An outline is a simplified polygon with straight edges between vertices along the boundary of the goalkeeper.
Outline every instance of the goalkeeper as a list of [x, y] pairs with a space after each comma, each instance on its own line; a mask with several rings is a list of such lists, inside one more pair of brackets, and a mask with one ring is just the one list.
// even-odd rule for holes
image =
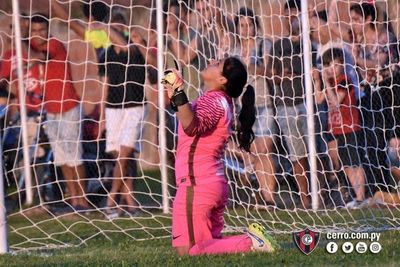
[[[277, 247], [276, 242], [268, 235], [263, 227], [257, 224], [251, 224], [247, 234], [228, 237], [222, 239], [221, 232], [224, 226], [223, 214], [228, 200], [228, 186], [224, 171], [222, 159], [227, 141], [231, 134], [231, 129], [234, 122], [233, 100], [242, 94], [243, 88], [247, 81], [247, 73], [246, 68], [241, 61], [236, 58], [231, 57], [211, 64], [201, 72], [204, 83], [205, 93], [192, 104], [188, 103], [188, 98], [182, 89], [183, 81], [176, 70], [167, 71], [163, 81], [167, 89], [171, 102], [172, 107], [176, 110], [179, 122], [178, 133], [178, 143], [175, 167], [177, 190], [173, 206], [172, 244], [180, 255], [220, 254], [246, 252], [256, 249], [269, 252], [273, 252]], [[238, 118], [237, 137], [241, 148], [248, 151], [254, 138], [252, 129], [255, 119], [255, 96], [253, 87], [248, 85], [242, 99], [242, 108]]]

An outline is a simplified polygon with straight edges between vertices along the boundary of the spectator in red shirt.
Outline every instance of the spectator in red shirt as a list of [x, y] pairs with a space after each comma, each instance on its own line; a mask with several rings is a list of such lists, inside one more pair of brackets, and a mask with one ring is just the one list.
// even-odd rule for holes
[[[365, 174], [362, 165], [362, 160], [364, 153], [362, 149], [363, 143], [361, 133], [361, 120], [356, 100], [355, 90], [345, 75], [344, 68], [344, 55], [342, 49], [334, 48], [325, 52], [322, 56], [322, 61], [323, 65], [322, 74], [324, 89], [316, 88], [317, 98], [322, 97], [326, 97], [329, 109], [329, 121], [328, 126], [330, 131], [337, 143], [337, 152], [342, 166], [350, 183], [354, 190], [356, 198], [345, 205], [349, 208], [358, 208], [365, 199]], [[336, 170], [340, 167], [336, 165]]]
[[[22, 50], [23, 76], [23, 85], [27, 114], [26, 128], [27, 130], [27, 144], [36, 146], [34, 141], [38, 134], [39, 126], [37, 116], [42, 112], [42, 84], [44, 73], [44, 67], [43, 60], [45, 56], [42, 52], [29, 51], [28, 37], [29, 33], [29, 20], [23, 15], [20, 20], [21, 24], [21, 33], [22, 39], [21, 46]], [[5, 91], [6, 95], [6, 103], [7, 109], [6, 111], [8, 119], [18, 114], [18, 107], [19, 97], [17, 70], [17, 58], [13, 40], [12, 39], [14, 35], [12, 25], [10, 20], [9, 27], [9, 32], [2, 36], [4, 41], [9, 43], [2, 56], [0, 63], [0, 80]]]
[[81, 161], [82, 151], [82, 146], [80, 140], [80, 133], [81, 111], [79, 98], [71, 81], [70, 67], [67, 58], [67, 53], [62, 43], [58, 40], [49, 36], [48, 23], [48, 18], [41, 14], [34, 14], [31, 19], [30, 31], [31, 37], [31, 48], [35, 51], [41, 52], [46, 54], [43, 90], [43, 95], [44, 107], [47, 111], [46, 131], [54, 153], [54, 162], [56, 166], [61, 166], [62, 172], [67, 184], [68, 191], [70, 195], [70, 203], [77, 211], [86, 210], [89, 206], [84, 196], [85, 186], [83, 179], [85, 176], [85, 170]]
[[[27, 25], [29, 22], [23, 14], [20, 20], [22, 41], [21, 44], [22, 48], [23, 66], [23, 71], [24, 75], [23, 80], [24, 88], [26, 92], [26, 100], [25, 98], [28, 113], [39, 113], [40, 111], [42, 91], [41, 90], [41, 80], [44, 71], [42, 61], [44, 58], [44, 54], [32, 51], [28, 52], [28, 43], [29, 25]], [[8, 45], [1, 57], [0, 66], [0, 81], [7, 81], [8, 89], [12, 95], [18, 97], [17, 70], [17, 58], [15, 48], [11, 45], [13, 44], [12, 40], [13, 36], [12, 25], [10, 21], [9, 32], [2, 36], [10, 45]], [[27, 59], [29, 54], [29, 60]]]
[[[24, 76], [23, 78], [24, 88], [26, 92], [26, 104], [28, 113], [40, 113], [42, 101], [42, 89], [41, 84], [44, 73], [44, 66], [39, 60], [35, 60], [28, 63], [28, 56], [25, 50], [23, 52], [23, 58]], [[4, 55], [0, 64], [0, 79], [6, 79], [10, 84], [9, 89], [13, 95], [18, 96], [17, 71], [17, 60], [15, 51], [13, 49], [4, 53]]]

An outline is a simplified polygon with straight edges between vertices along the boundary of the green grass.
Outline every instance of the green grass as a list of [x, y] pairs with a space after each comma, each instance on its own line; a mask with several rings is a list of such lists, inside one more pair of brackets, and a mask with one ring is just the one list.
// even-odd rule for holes
[[[377, 255], [371, 253], [359, 254], [355, 251], [351, 254], [344, 254], [340, 249], [335, 255], [328, 254], [325, 249], [327, 242], [326, 235], [322, 233], [319, 245], [308, 257], [300, 252], [294, 244], [291, 232], [304, 229], [310, 225], [324, 232], [340, 229], [400, 229], [400, 213], [399, 209], [368, 208], [356, 211], [336, 210], [325, 212], [311, 212], [290, 210], [271, 212], [255, 210], [238, 203], [233, 202], [225, 217], [228, 230], [241, 229], [251, 222], [261, 222], [273, 233], [283, 249], [274, 254], [256, 253], [214, 256], [186, 257], [178, 257], [171, 247], [170, 240], [171, 218], [154, 209], [143, 210], [142, 218], [124, 218], [108, 221], [99, 211], [88, 216], [74, 215], [53, 216], [41, 208], [38, 213], [19, 212], [17, 208], [8, 216], [10, 254], [0, 256], [0, 266], [169, 266], [380, 266], [398, 266], [398, 259], [400, 252], [400, 232], [393, 230], [382, 232], [380, 242], [383, 248]], [[136, 189], [141, 203], [152, 205], [161, 201], [158, 173], [146, 172], [143, 179], [137, 180]], [[174, 190], [171, 186], [169, 194], [173, 195]], [[151, 191], [153, 198], [148, 198]], [[339, 240], [339, 245], [345, 241]], [[368, 245], [371, 241], [365, 241]]]
[[73, 248], [48, 250], [13, 255], [0, 256], [0, 266], [116, 266], [233, 266], [398, 266], [400, 239], [400, 233], [391, 231], [383, 233], [381, 240], [383, 250], [377, 255], [368, 253], [362, 255], [354, 253], [347, 255], [340, 251], [333, 255], [328, 254], [323, 246], [326, 242], [323, 237], [318, 248], [308, 256], [302, 254], [298, 249], [293, 246], [291, 235], [280, 235], [276, 237], [285, 248], [273, 254], [256, 253], [218, 256], [184, 257], [178, 257], [171, 248], [169, 239], [145, 241], [134, 241], [126, 237], [109, 241], [102, 238], [95, 238], [85, 245]]
[[[149, 238], [157, 236], [169, 236], [169, 231], [160, 229], [164, 226], [170, 226], [170, 218], [155, 214], [158, 220], [150, 219], [119, 219], [109, 222], [97, 215], [90, 215], [90, 220], [76, 216], [69, 216], [54, 218], [47, 216], [30, 217], [29, 220], [23, 216], [19, 215], [12, 216], [9, 221], [10, 232], [9, 241], [15, 254], [0, 256], [0, 266], [143, 266], [282, 266], [398, 266], [398, 258], [400, 254], [400, 231], [383, 231], [379, 241], [383, 248], [381, 252], [376, 255], [369, 252], [361, 255], [356, 252], [347, 255], [340, 251], [333, 255], [327, 253], [325, 247], [327, 242], [326, 235], [322, 234], [319, 246], [308, 257], [302, 253], [295, 247], [291, 233], [274, 235], [283, 248], [275, 254], [256, 253], [215, 256], [185, 257], [178, 257], [170, 246], [170, 238], [154, 239], [140, 241], [141, 238]], [[34, 250], [21, 250], [22, 248], [44, 246], [47, 242], [62, 247]], [[287, 214], [281, 213], [281, 219], [287, 218]], [[141, 226], [147, 226], [146, 232]], [[338, 241], [339, 245], [345, 241]], [[371, 241], [365, 241], [368, 245]], [[66, 248], [62, 245], [70, 245]]]

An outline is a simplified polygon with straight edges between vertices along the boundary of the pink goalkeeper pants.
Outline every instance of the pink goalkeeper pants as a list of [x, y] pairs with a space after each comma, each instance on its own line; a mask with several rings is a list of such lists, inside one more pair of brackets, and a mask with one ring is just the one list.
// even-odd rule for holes
[[191, 247], [189, 255], [234, 253], [247, 252], [251, 250], [252, 243], [250, 238], [244, 234], [236, 236], [222, 237], [221, 232], [224, 226], [224, 212], [228, 199], [228, 187], [227, 183], [222, 181], [205, 184], [190, 186], [192, 185], [179, 185], [173, 204], [172, 229], [172, 243], [173, 247], [178, 247], [187, 246]]

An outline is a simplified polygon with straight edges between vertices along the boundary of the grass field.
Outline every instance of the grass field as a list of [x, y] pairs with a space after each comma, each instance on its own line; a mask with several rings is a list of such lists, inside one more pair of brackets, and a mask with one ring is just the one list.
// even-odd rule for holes
[[[170, 246], [170, 232], [171, 218], [162, 214], [158, 209], [144, 209], [141, 218], [121, 218], [109, 221], [98, 211], [87, 216], [76, 214], [69, 214], [54, 216], [43, 208], [25, 209], [21, 213], [17, 209], [11, 212], [8, 218], [10, 254], [0, 256], [0, 266], [163, 266], [356, 266], [399, 266], [400, 246], [400, 231], [382, 231], [380, 241], [383, 250], [376, 255], [368, 251], [364, 254], [358, 254], [355, 250], [350, 254], [344, 254], [339, 247], [345, 241], [337, 240], [339, 251], [335, 254], [329, 254], [325, 248], [328, 241], [323, 233], [318, 246], [309, 256], [304, 255], [294, 244], [291, 231], [304, 229], [310, 224], [326, 232], [327, 228], [334, 229], [347, 229], [400, 228], [400, 211], [396, 209], [368, 208], [351, 212], [345, 209], [318, 213], [292, 210], [269, 212], [250, 209], [246, 209], [234, 202], [226, 214], [226, 221], [230, 231], [234, 227], [243, 227], [252, 221], [262, 222], [269, 229], [276, 233], [275, 237], [282, 246], [281, 250], [273, 254], [255, 253], [231, 255], [190, 257], [178, 257]], [[141, 199], [145, 204], [149, 191], [153, 194], [157, 203], [160, 199], [160, 188], [156, 173], [146, 173], [146, 177], [154, 177], [138, 185], [138, 190], [143, 192]], [[368, 245], [370, 240], [364, 240]], [[359, 241], [353, 240], [353, 244]]]
[[[143, 241], [139, 241], [140, 238], [150, 238], [154, 236], [168, 236], [170, 232], [161, 229], [162, 225], [170, 226], [170, 219], [160, 215], [150, 220], [142, 219], [118, 219], [108, 222], [97, 215], [90, 215], [89, 220], [77, 215], [54, 218], [44, 216], [32, 217], [28, 220], [23, 216], [19, 215], [12, 217], [9, 221], [9, 226], [11, 230], [9, 241], [14, 251], [29, 247], [42, 246], [46, 244], [73, 245], [69, 247], [52, 248], [29, 251], [21, 251], [7, 255], [0, 256], [0, 266], [207, 266], [348, 266], [399, 266], [398, 259], [400, 255], [400, 231], [386, 231], [382, 233], [379, 241], [383, 248], [379, 254], [373, 254], [369, 251], [364, 254], [353, 253], [345, 254], [340, 250], [340, 246], [344, 241], [339, 239], [339, 251], [332, 255], [326, 252], [325, 247], [327, 243], [326, 235], [322, 234], [318, 248], [308, 256], [304, 255], [295, 245], [291, 234], [279, 234], [275, 236], [283, 248], [276, 253], [272, 254], [257, 253], [215, 256], [187, 257], [178, 257], [171, 248], [169, 238], [155, 239]], [[282, 219], [288, 215], [281, 214]], [[144, 231], [143, 226], [148, 227]], [[369, 240], [364, 241], [369, 244]]]
[[134, 242], [127, 238], [121, 238], [112, 242], [101, 239], [92, 240], [87, 245], [75, 248], [52, 250], [27, 254], [0, 256], [0, 266], [7, 266], [358, 266], [398, 266], [399, 247], [400, 233], [390, 232], [383, 234], [381, 242], [383, 249], [378, 255], [367, 253], [362, 255], [354, 253], [347, 255], [342, 252], [331, 255], [326, 252], [322, 241], [318, 248], [309, 256], [304, 255], [294, 247], [290, 235], [276, 236], [285, 247], [282, 251], [272, 254], [255, 253], [234, 255], [191, 257], [177, 257], [170, 247], [170, 240], [157, 240], [142, 242]]

